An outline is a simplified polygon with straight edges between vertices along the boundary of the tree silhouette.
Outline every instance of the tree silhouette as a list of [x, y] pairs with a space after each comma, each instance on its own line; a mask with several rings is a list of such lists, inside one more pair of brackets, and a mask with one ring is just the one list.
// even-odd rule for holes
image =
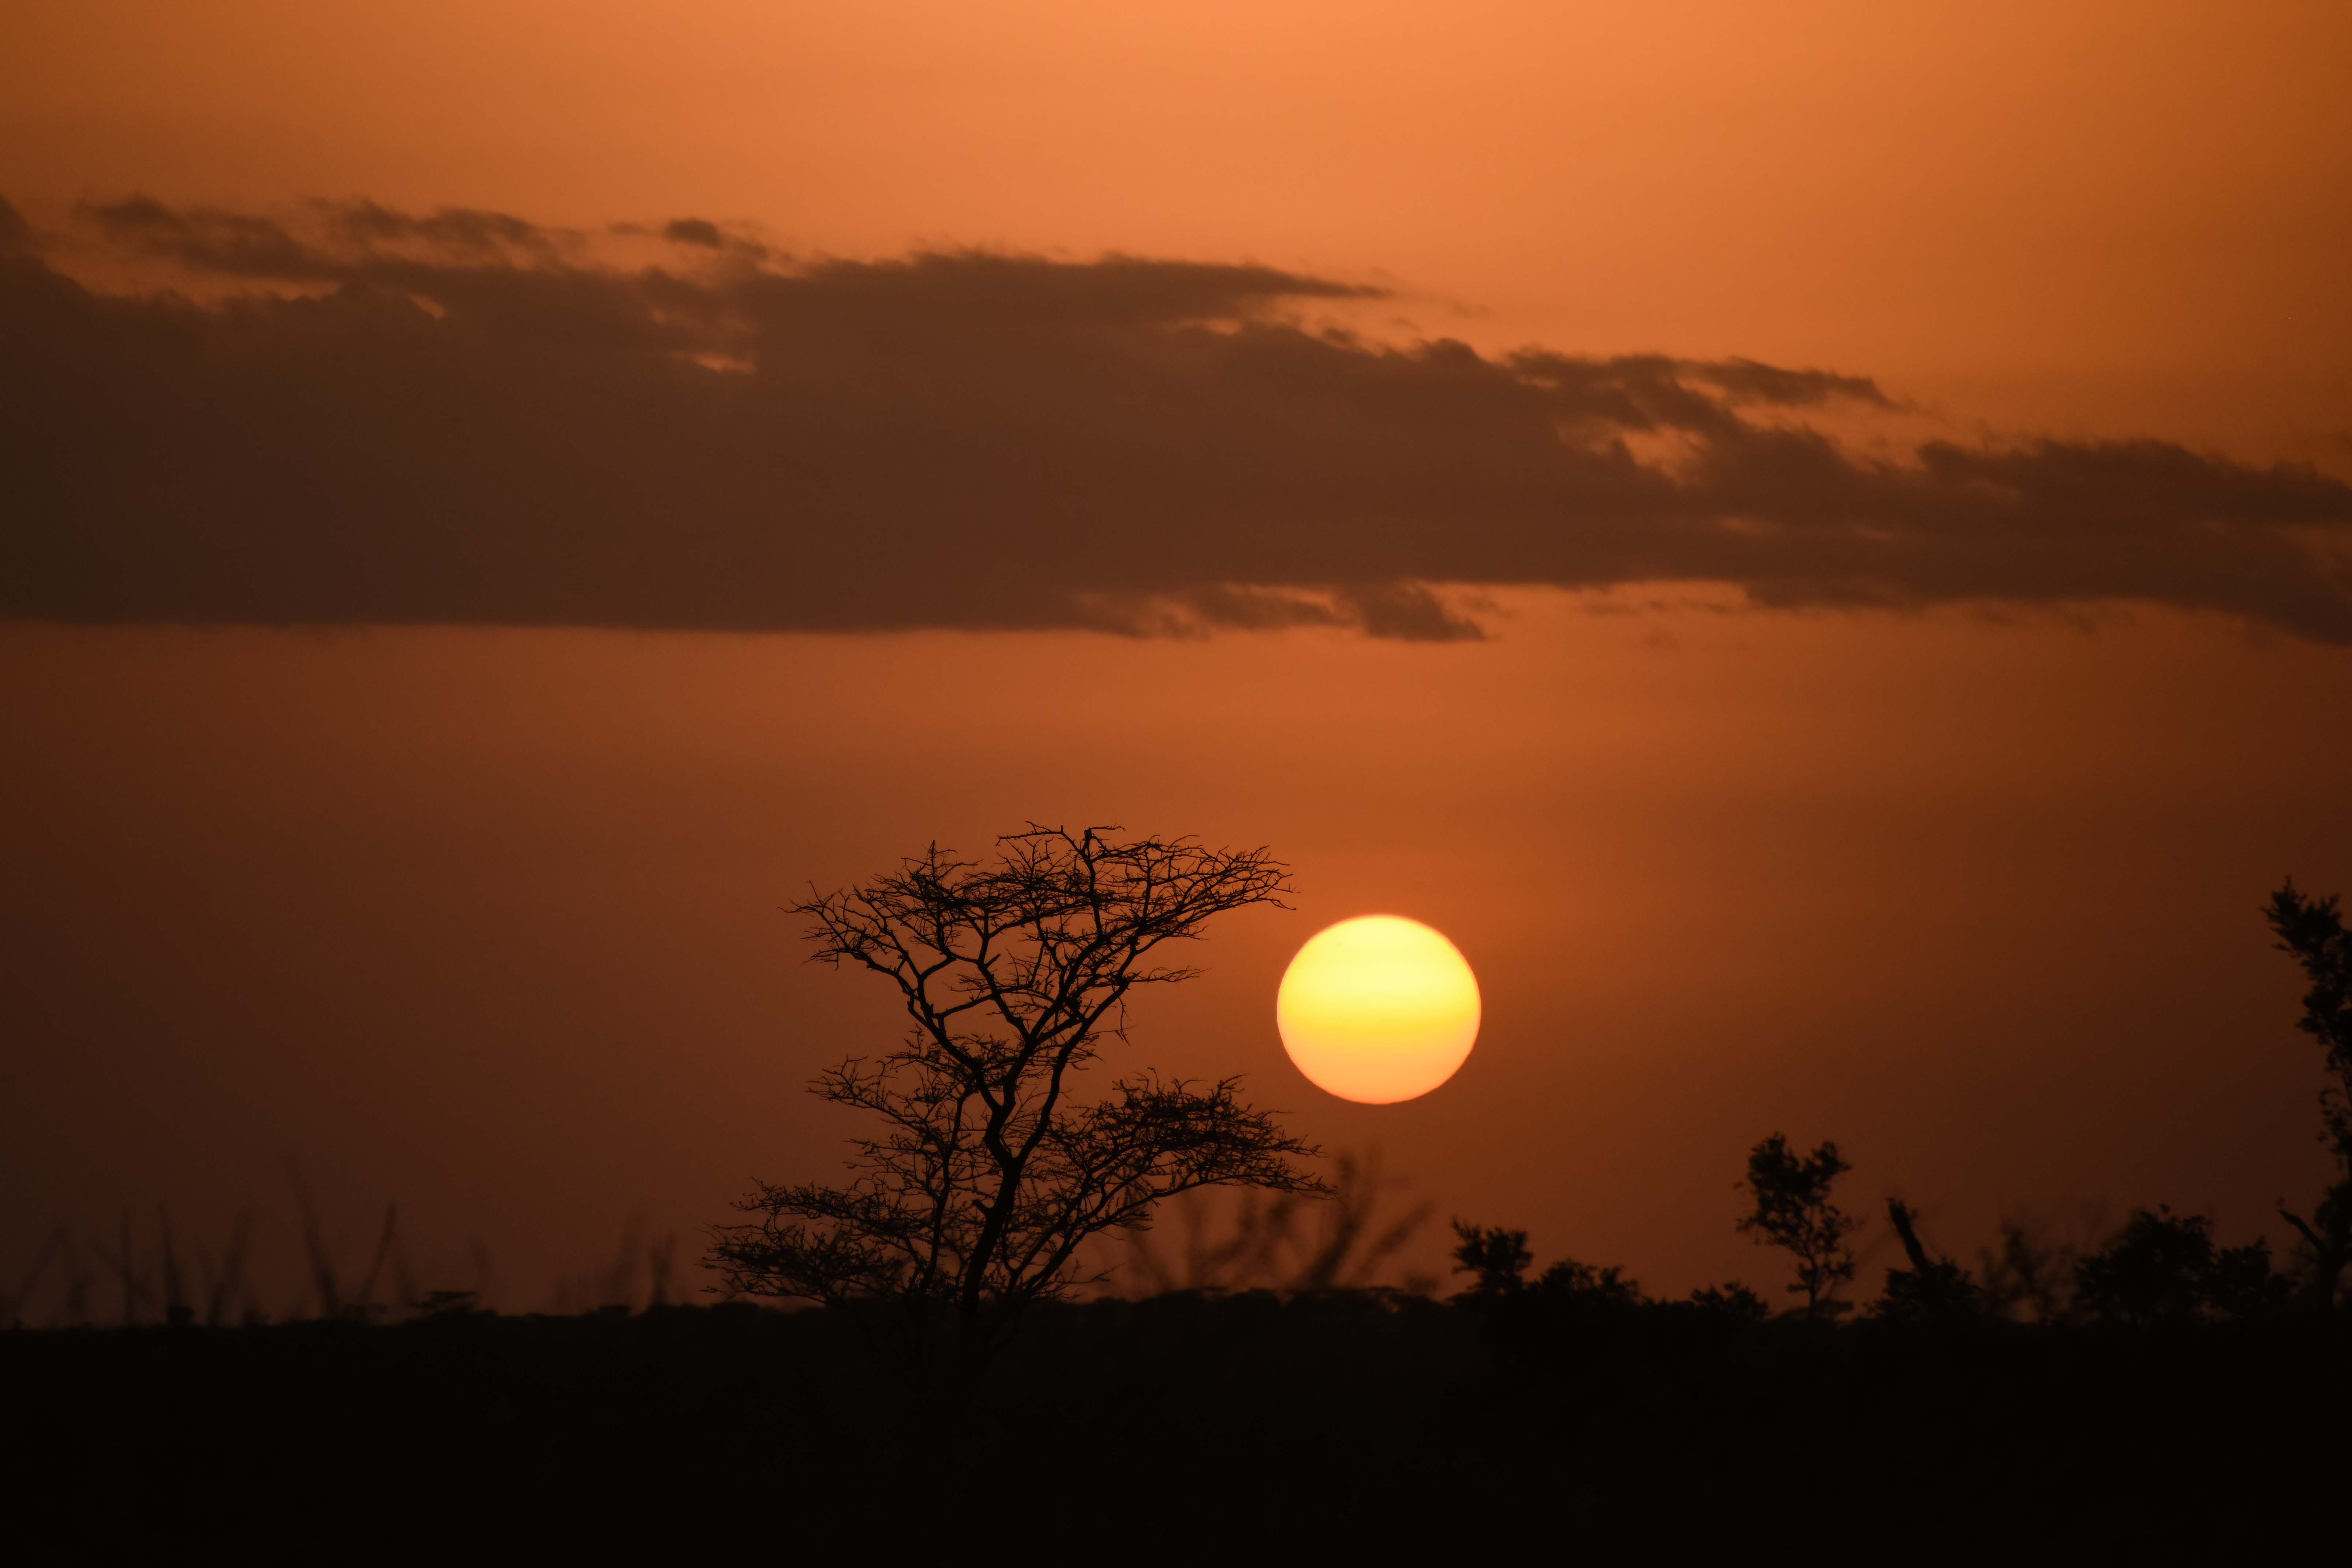
[[1200, 971], [1150, 962], [1163, 943], [1195, 939], [1212, 916], [1255, 904], [1280, 904], [1286, 869], [1263, 850], [1211, 850], [1190, 839], [1112, 839], [1116, 828], [1045, 829], [1002, 838], [989, 863], [960, 861], [936, 846], [873, 882], [799, 903], [821, 961], [872, 970], [898, 986], [912, 1024], [901, 1046], [874, 1060], [856, 1057], [820, 1076], [811, 1092], [878, 1118], [882, 1130], [854, 1141], [848, 1185], [762, 1184], [737, 1206], [755, 1219], [719, 1229], [711, 1262], [734, 1291], [840, 1305], [876, 1329], [901, 1371], [919, 1385], [965, 1399], [1006, 1325], [1029, 1302], [1063, 1296], [1077, 1279], [1081, 1246], [1100, 1232], [1147, 1224], [1152, 1205], [1189, 1190], [1223, 1184], [1301, 1193], [1325, 1190], [1292, 1163], [1316, 1153], [1241, 1101], [1233, 1078], [1202, 1088], [1144, 1072], [1111, 1079], [1102, 1099], [1078, 1100], [1079, 1079], [1110, 1040], [1126, 1043], [1126, 1003], [1137, 987], [1181, 982]]
[[1458, 1240], [1452, 1253], [1455, 1272], [1471, 1275], [1473, 1283], [1461, 1298], [1485, 1302], [1538, 1300], [1554, 1305], [1626, 1307], [1643, 1302], [1638, 1281], [1625, 1278], [1619, 1266], [1600, 1267], [1564, 1258], [1549, 1266], [1531, 1284], [1526, 1276], [1533, 1261], [1526, 1230], [1471, 1225], [1455, 1218], [1451, 1224]]
[[1887, 1199], [1888, 1215], [1911, 1267], [1906, 1269], [1888, 1269], [1884, 1295], [1873, 1310], [1878, 1317], [1899, 1321], [1962, 1321], [1983, 1315], [1984, 1295], [1967, 1269], [1949, 1259], [1931, 1255], [1917, 1234], [1916, 1212], [1899, 1198]]
[[2336, 896], [2313, 900], [2299, 892], [2290, 878], [2272, 898], [2264, 911], [2281, 949], [2295, 958], [2309, 983], [2298, 1027], [2320, 1042], [2333, 1080], [2321, 1089], [2322, 1135], [2336, 1162], [2336, 1176], [2306, 1220], [2280, 1203], [2277, 1211], [2303, 1237], [2306, 1253], [2306, 1284], [2311, 1304], [2322, 1313], [2334, 1310], [2347, 1258], [2352, 1258], [2352, 937], [2347, 937]]
[[1533, 1261], [1526, 1230], [1469, 1225], [1456, 1218], [1451, 1223], [1458, 1241], [1452, 1253], [1455, 1272], [1470, 1274], [1473, 1281], [1467, 1294], [1478, 1299], [1496, 1299], [1516, 1295], [1526, 1289], [1526, 1272]]
[[1757, 1239], [1788, 1249], [1797, 1260], [1798, 1279], [1789, 1291], [1807, 1296], [1806, 1317], [1816, 1319], [1845, 1310], [1845, 1304], [1835, 1300], [1837, 1287], [1853, 1279], [1858, 1264], [1844, 1241], [1863, 1222], [1842, 1212], [1830, 1199], [1835, 1179], [1851, 1170], [1832, 1142], [1823, 1142], [1810, 1155], [1800, 1157], [1790, 1148], [1783, 1134], [1776, 1132], [1752, 1148], [1744, 1187], [1753, 1198], [1753, 1209], [1736, 1223], [1738, 1231], [1761, 1233]]
[[2084, 1312], [2101, 1322], [2142, 1325], [2188, 1322], [2209, 1315], [2242, 1319], [2264, 1316], [2282, 1306], [2285, 1284], [2272, 1273], [2269, 1251], [2263, 1239], [2234, 1248], [2216, 1249], [2208, 1219], [2200, 1215], [2177, 1216], [2161, 1205], [2155, 1211], [2139, 1210], [2108, 1247], [2083, 1259], [2077, 1268], [2076, 1302]]

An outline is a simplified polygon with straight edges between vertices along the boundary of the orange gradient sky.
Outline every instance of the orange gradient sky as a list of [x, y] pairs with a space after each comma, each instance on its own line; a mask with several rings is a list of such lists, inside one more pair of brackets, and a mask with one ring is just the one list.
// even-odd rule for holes
[[[937, 839], [971, 850], [1032, 818], [1267, 844], [1297, 868], [1297, 910], [1237, 916], [1202, 952], [1212, 973], [1138, 1013], [1142, 1058], [1181, 1074], [1242, 1073], [1310, 1140], [1384, 1153], [1423, 1197], [1677, 1293], [1709, 1279], [1779, 1279], [1729, 1223], [1743, 1152], [1768, 1131], [1840, 1141], [1859, 1208], [1901, 1192], [1964, 1257], [2020, 1205], [2070, 1226], [2164, 1200], [2242, 1240], [2318, 1183], [2313, 1049], [2291, 1029], [2299, 988], [2256, 913], [2280, 879], [2352, 891], [2352, 651], [2324, 631], [2346, 601], [2339, 495], [2352, 456], [2352, 6], [2147, 4], [866, 4], [37, 0], [0, 27], [0, 193], [42, 237], [11, 277], [152, 285], [91, 234], [92, 212], [144, 195], [173, 214], [300, 215], [308, 199], [483, 209], [575, 230], [699, 217], [800, 258], [892, 258], [923, 247], [1237, 264], [1387, 292], [1330, 304], [1379, 342], [1675, 356], [1871, 377], [1904, 440], [2163, 440], [2317, 564], [2302, 602], [2289, 555], [2219, 556], [2107, 571], [2098, 530], [2024, 588], [1919, 577], [1901, 595], [1600, 578], [1561, 593], [1496, 534], [1495, 572], [1407, 565], [1458, 597], [1400, 609], [1320, 557], [1339, 605], [1255, 632], [1035, 611], [993, 620], [823, 611], [891, 584], [826, 577], [785, 621], [672, 600], [635, 618], [417, 590], [378, 615], [214, 591], [95, 600], [64, 570], [0, 627], [0, 984], [13, 1025], [0, 1102], [0, 1269], [61, 1220], [98, 1227], [163, 1198], [213, 1236], [241, 1208], [283, 1218], [286, 1161], [299, 1161], [359, 1246], [373, 1205], [396, 1198], [427, 1259], [482, 1238], [522, 1307], [607, 1251], [627, 1218], [692, 1238], [751, 1178], [829, 1173], [845, 1127], [799, 1088], [889, 1023], [887, 996], [802, 962], [782, 903]], [[1322, 925], [1377, 910], [1430, 921], [1463, 948], [1485, 994], [1480, 1043], [1455, 1080], [1402, 1107], [1349, 1106], [1318, 1093], [1285, 1060], [1271, 1009], [1284, 962]], [[1133, 549], [1069, 591], [1150, 596], [1157, 565], [1255, 539], [1255, 521], [1188, 514], [1136, 499]], [[168, 485], [134, 521], [170, 559], [179, 519]], [[488, 544], [482, 578], [559, 576]]]
[[[1171, 1072], [1241, 1073], [1307, 1135], [1339, 1148], [1375, 1146], [1444, 1210], [1531, 1226], [1540, 1250], [1617, 1259], [1655, 1289], [1769, 1268], [1728, 1226], [1744, 1149], [1769, 1131], [1841, 1141], [1859, 1198], [1906, 1193], [1948, 1247], [1970, 1247], [2019, 1205], [2063, 1225], [2159, 1200], [2215, 1214], [2227, 1233], [2273, 1229], [2270, 1202], [2316, 1182], [2311, 1047], [2290, 1029], [2299, 989], [2254, 908], [2286, 870], [2322, 889], [2352, 886], [2342, 801], [2352, 773], [2352, 660], [2175, 616], [2084, 629], [1932, 618], [1586, 614], [1538, 600], [1496, 642], [1429, 648], [1306, 633], [1193, 643], [937, 634], [880, 639], [496, 632], [10, 631], [0, 646], [20, 763], [5, 776], [7, 992], [31, 1049], [12, 1055], [5, 1154], [18, 1244], [40, 1217], [171, 1201], [216, 1235], [251, 1205], [289, 1249], [282, 1161], [296, 1156], [362, 1246], [370, 1204], [397, 1197], [421, 1248], [482, 1236], [529, 1305], [549, 1269], [593, 1263], [632, 1213], [692, 1236], [751, 1174], [823, 1173], [846, 1125], [799, 1092], [816, 1068], [896, 1025], [879, 990], [803, 962], [784, 900], [876, 870], [929, 835], [968, 846], [1026, 817], [1160, 825], [1278, 847], [1297, 868], [1297, 911], [1234, 917], [1202, 952], [1212, 973], [1138, 1013], [1139, 1056]], [[1290, 954], [1322, 925], [1370, 909], [1409, 910], [1454, 938], [1486, 998], [1480, 1044], [1454, 1082], [1401, 1107], [1354, 1107], [1318, 1094], [1284, 1059], [1271, 1003]], [[1088, 713], [1084, 739], [1041, 767], [1022, 712]]]
[[1415, 324], [1486, 342], [1751, 357], [1871, 373], [1963, 418], [2181, 437], [2342, 463], [2352, 311], [2340, 280], [2352, 234], [2352, 12], [2317, 3], [1791, 3], [1188, 4], [882, 0], [849, 7], [765, 0], [466, 0], [176, 3], [173, 0], [44, 2], [15, 7], [0, 64], [0, 190], [22, 205], [131, 195], [234, 204], [355, 195], [405, 206], [477, 205], [573, 225], [692, 215], [757, 221], [789, 247], [865, 256], [934, 242], [1239, 259], [1396, 284]]

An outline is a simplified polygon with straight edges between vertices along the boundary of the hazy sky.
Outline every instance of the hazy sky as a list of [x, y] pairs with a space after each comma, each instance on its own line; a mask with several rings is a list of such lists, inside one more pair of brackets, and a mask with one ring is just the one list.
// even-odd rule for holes
[[2352, 220], [2352, 110], [2341, 89], [2352, 17], [2328, 3], [1643, 4], [1351, 4], [794, 3], [299, 3], [36, 2], [13, 7], [12, 47], [0, 54], [0, 188], [20, 202], [153, 195], [229, 205], [359, 195], [402, 206], [475, 205], [578, 226], [686, 215], [754, 221], [787, 247], [866, 257], [933, 242], [1239, 260], [1396, 284], [1420, 324], [1486, 342], [1819, 363], [1884, 376], [1964, 417], [2305, 447], [2342, 435], [2349, 318], [2339, 279]]
[[[607, 1249], [627, 1216], [691, 1234], [751, 1176], [822, 1175], [841, 1131], [797, 1087], [887, 1023], [887, 997], [801, 963], [780, 902], [938, 838], [971, 848], [1032, 817], [1267, 844], [1297, 867], [1297, 911], [1238, 916], [1204, 953], [1213, 973], [1138, 1019], [1144, 1056], [1174, 1071], [1240, 1071], [1312, 1138], [1385, 1152], [1425, 1197], [1674, 1290], [1731, 1273], [1777, 1282], [1728, 1222], [1744, 1148], [1771, 1130], [1845, 1145], [1858, 1202], [1904, 1192], [1959, 1252], [2018, 1204], [2066, 1222], [2164, 1199], [2251, 1235], [2318, 1181], [2314, 1059], [2255, 907], [2279, 879], [2352, 889], [2352, 13], [2336, 5], [537, 5], [92, 4], [16, 6], [0, 59], [0, 615], [4, 1070], [0, 1268], [52, 1225], [169, 1200], [215, 1236], [240, 1205], [282, 1220], [285, 1160], [299, 1159], [359, 1243], [366, 1205], [397, 1197], [426, 1254], [479, 1235], [524, 1295]], [[1290, 1070], [1271, 1027], [1281, 963], [1322, 922], [1385, 909], [1447, 930], [1487, 986], [1487, 1035], [1454, 1084], [1403, 1107], [1344, 1107]]]

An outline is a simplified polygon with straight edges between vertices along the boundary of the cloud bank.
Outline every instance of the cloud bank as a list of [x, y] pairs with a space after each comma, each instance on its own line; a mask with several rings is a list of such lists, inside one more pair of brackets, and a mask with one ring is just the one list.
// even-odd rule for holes
[[0, 203], [0, 615], [86, 622], [455, 622], [703, 629], [1087, 628], [1142, 633], [1328, 624], [1401, 639], [1479, 636], [1456, 589], [1668, 581], [1733, 584], [1759, 605], [2147, 603], [2223, 611], [2321, 641], [2352, 643], [2352, 489], [2305, 467], [2249, 467], [2165, 442], [1923, 443], [1890, 458], [1856, 457], [1824, 433], [1830, 421], [1891, 406], [1869, 379], [1743, 362], [1475, 352], [1453, 341], [1391, 346], [1301, 323], [1299, 310], [1365, 291], [1276, 269], [1114, 257], [1089, 262], [955, 251], [885, 261], [795, 260], [699, 218], [618, 232], [659, 259], [619, 266], [583, 238], [499, 214], [319, 204], [289, 218], [130, 202], [84, 210], [83, 226], [116, 257], [173, 267], [205, 297], [94, 290], [51, 266], [41, 237]]

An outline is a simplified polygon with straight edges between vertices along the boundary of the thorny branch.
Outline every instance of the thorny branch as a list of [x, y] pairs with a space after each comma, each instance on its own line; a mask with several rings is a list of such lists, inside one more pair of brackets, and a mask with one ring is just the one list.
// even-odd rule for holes
[[870, 970], [898, 986], [910, 1026], [898, 1047], [876, 1058], [855, 1058], [820, 1076], [812, 1092], [873, 1115], [879, 1129], [855, 1140], [847, 1185], [761, 1184], [739, 1206], [751, 1220], [720, 1229], [712, 1259], [732, 1290], [849, 1306], [880, 1327], [907, 1373], [934, 1382], [944, 1336], [950, 1382], [967, 1386], [1006, 1321], [1029, 1302], [1063, 1296], [1079, 1282], [1082, 1244], [1104, 1231], [1148, 1225], [1152, 1205], [1180, 1194], [1218, 1184], [1314, 1194], [1323, 1187], [1293, 1163], [1315, 1153], [1240, 1100], [1234, 1079], [1202, 1086], [1145, 1073], [1116, 1079], [1099, 1101], [1073, 1103], [1070, 1089], [1109, 1041], [1127, 1042], [1127, 1000], [1137, 987], [1188, 980], [1200, 971], [1152, 959], [1166, 943], [1196, 941], [1211, 916], [1257, 903], [1280, 905], [1287, 871], [1265, 850], [1212, 850], [1189, 838], [1116, 840], [1117, 828], [1059, 829], [1031, 825], [986, 862], [961, 860], [935, 845], [868, 885], [813, 896], [798, 906], [820, 961]]

